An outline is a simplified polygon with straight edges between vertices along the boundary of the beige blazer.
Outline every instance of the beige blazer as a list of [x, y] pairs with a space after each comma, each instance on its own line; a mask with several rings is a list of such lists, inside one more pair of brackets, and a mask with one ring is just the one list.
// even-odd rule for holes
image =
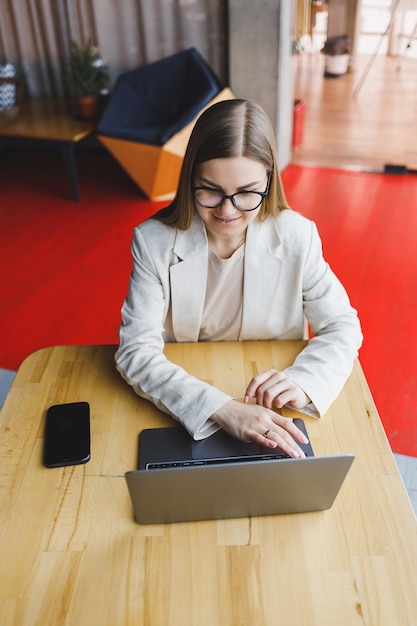
[[[313, 412], [317, 417], [323, 415], [339, 393], [350, 373], [362, 341], [362, 335], [356, 311], [351, 306], [346, 292], [323, 258], [320, 238], [314, 223], [291, 210], [285, 210], [276, 218], [270, 218], [264, 222], [254, 221], [248, 227], [245, 249], [243, 311], [240, 340], [304, 339], [307, 319], [314, 337], [286, 372], [310, 397], [314, 403]], [[204, 438], [219, 428], [208, 418], [229, 399], [229, 395], [191, 376], [181, 368], [167, 360], [163, 353], [164, 342], [198, 342], [206, 289], [208, 245], [205, 225], [197, 214], [189, 231], [179, 231], [150, 218], [135, 229], [132, 244], [133, 265], [128, 294], [122, 308], [122, 324], [120, 330], [120, 345], [115, 357], [118, 370], [139, 395], [153, 402], [157, 407], [179, 420], [196, 439]]]

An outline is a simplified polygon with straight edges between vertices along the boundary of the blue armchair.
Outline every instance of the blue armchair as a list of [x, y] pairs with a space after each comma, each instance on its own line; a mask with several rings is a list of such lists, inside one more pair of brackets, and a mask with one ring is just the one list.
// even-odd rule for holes
[[120, 75], [98, 126], [98, 137], [145, 194], [152, 200], [171, 199], [176, 192], [182, 161], [191, 131], [197, 118], [205, 108], [216, 101], [234, 98], [233, 94], [219, 79], [196, 49], [191, 48], [158, 61]]

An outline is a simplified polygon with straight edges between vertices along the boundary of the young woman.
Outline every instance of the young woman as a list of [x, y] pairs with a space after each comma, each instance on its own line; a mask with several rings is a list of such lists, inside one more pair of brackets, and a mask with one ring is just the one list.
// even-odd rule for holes
[[[171, 204], [135, 229], [132, 244], [133, 266], [128, 295], [123, 305], [119, 348], [116, 355], [117, 368], [136, 393], [180, 421], [195, 439], [206, 438], [220, 427], [237, 438], [273, 448], [278, 445], [293, 457], [304, 456], [298, 444], [304, 437], [291, 421], [271, 409], [286, 405], [317, 417], [323, 414], [337, 396], [349, 375], [362, 340], [359, 321], [344, 289], [323, 258], [320, 239], [315, 225], [288, 207], [279, 175], [273, 130], [268, 117], [261, 107], [252, 101], [229, 100], [212, 105], [198, 119], [191, 135], [183, 163], [176, 197]], [[163, 355], [164, 342], [293, 339], [305, 339], [306, 319], [309, 324], [313, 337], [291, 366], [282, 372], [272, 369], [255, 376], [244, 391], [245, 401], [241, 403], [219, 389], [196, 379]], [[256, 405], [248, 402], [256, 397]]]

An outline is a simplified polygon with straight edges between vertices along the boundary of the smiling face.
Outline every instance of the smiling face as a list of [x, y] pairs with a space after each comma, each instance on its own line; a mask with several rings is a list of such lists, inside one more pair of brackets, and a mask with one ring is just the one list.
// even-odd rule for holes
[[[246, 157], [235, 157], [231, 158], [212, 159], [198, 165], [193, 183], [194, 187], [203, 187], [219, 190], [228, 195], [243, 191], [254, 191], [265, 192], [268, 182], [268, 175], [266, 167], [262, 163]], [[244, 237], [248, 224], [255, 220], [260, 210], [260, 206], [253, 211], [243, 212], [236, 208], [230, 199], [225, 199], [221, 206], [213, 209], [205, 208], [195, 203], [196, 210], [204, 222], [207, 230], [209, 243], [220, 244], [235, 244]]]

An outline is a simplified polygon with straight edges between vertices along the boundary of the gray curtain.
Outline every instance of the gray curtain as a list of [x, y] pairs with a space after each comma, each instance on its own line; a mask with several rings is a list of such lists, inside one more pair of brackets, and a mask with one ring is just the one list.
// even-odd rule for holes
[[228, 83], [227, 50], [227, 0], [0, 0], [0, 64], [11, 63], [16, 67], [17, 74], [24, 75], [27, 95], [31, 97], [46, 96], [64, 97], [70, 95], [66, 75], [66, 71], [70, 40], [74, 39], [80, 44], [85, 44], [90, 37], [108, 66], [110, 73], [109, 89], [113, 86], [117, 76], [122, 72], [165, 57], [190, 47], [196, 47], [220, 78]]

